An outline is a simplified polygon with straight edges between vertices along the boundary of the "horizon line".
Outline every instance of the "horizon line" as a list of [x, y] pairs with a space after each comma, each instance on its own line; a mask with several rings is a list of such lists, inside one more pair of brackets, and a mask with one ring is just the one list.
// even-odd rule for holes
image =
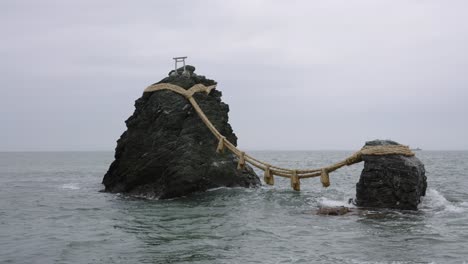
[[[245, 149], [246, 152], [292, 152], [323, 151], [358, 151], [358, 149]], [[49, 153], [58, 152], [115, 152], [115, 150], [0, 150], [0, 153], [44, 153], [51, 152]], [[416, 150], [416, 152], [433, 151], [468, 151], [468, 149], [422, 149], [420, 150]]]

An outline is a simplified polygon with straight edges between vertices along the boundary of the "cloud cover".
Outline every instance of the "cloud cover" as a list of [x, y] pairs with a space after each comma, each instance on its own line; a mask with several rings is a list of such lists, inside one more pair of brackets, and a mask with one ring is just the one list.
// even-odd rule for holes
[[468, 79], [468, 19], [465, 14], [468, 5], [467, 1], [379, 1], [367, 0], [345, 1], [120, 1], [8, 1], [0, 1], [0, 31], [4, 39], [0, 44], [0, 93], [0, 151], [43, 150], [113, 150], [116, 140], [125, 129], [124, 121], [134, 110], [133, 104], [146, 86], [162, 79], [173, 66], [172, 56], [188, 55], [188, 63], [197, 67], [197, 72], [218, 81], [219, 87], [231, 109], [230, 120], [242, 148], [251, 149], [313, 150], [318, 149], [357, 149], [367, 140], [388, 138], [426, 149], [468, 149], [468, 142], [464, 137], [468, 132], [467, 117]]

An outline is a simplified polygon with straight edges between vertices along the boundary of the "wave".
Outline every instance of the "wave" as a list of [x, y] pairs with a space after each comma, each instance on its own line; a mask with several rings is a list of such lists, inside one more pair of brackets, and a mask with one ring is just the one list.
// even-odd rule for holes
[[349, 207], [355, 207], [354, 205], [347, 200], [334, 200], [323, 197], [318, 200], [318, 206], [321, 207], [338, 207], [342, 206]]
[[[428, 189], [425, 198], [424, 196], [422, 202], [420, 205], [420, 209], [441, 212], [460, 213], [465, 211], [465, 208], [457, 206], [452, 202], [448, 201], [443, 195], [436, 190], [434, 189]], [[463, 206], [463, 203], [459, 205]]]
[[216, 188], [212, 188], [205, 191], [210, 192], [221, 190], [224, 189], [228, 189], [228, 187], [214, 187]]
[[[428, 189], [425, 198], [424, 196], [421, 203], [418, 208], [423, 211], [429, 212], [444, 213], [462, 213], [468, 210], [468, 202], [464, 202], [458, 203], [452, 202], [446, 199], [441, 193], [434, 189]], [[357, 207], [353, 204], [348, 202], [348, 200], [336, 200], [324, 197], [322, 197], [317, 200], [317, 205], [320, 207], [338, 207], [342, 206], [352, 208]]]
[[66, 183], [68, 184], [64, 184], [60, 187], [63, 189], [77, 190], [81, 189], [80, 188], [77, 183]]

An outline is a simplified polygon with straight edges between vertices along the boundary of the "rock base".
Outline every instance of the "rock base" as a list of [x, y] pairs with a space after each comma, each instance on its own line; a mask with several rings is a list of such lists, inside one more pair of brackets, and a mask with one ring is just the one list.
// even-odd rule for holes
[[[378, 156], [363, 155], [364, 164], [364, 168], [361, 174], [360, 179], [356, 186], [356, 195], [355, 204], [361, 207], [390, 208], [408, 210], [416, 210], [422, 196], [425, 196], [427, 185], [427, 180], [423, 163], [419, 159], [414, 156], [392, 155]], [[385, 145], [395, 145], [399, 143], [386, 140], [374, 140], [366, 143], [366, 146]]]

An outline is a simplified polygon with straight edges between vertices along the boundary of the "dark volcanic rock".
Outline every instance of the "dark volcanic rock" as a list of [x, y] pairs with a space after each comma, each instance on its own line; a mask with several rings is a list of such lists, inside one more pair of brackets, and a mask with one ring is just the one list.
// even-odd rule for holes
[[[393, 208], [398, 209], [417, 210], [417, 206], [420, 202], [421, 196], [425, 196], [427, 185], [424, 166], [422, 162], [414, 156], [410, 157], [398, 155], [375, 156], [363, 155], [364, 164], [364, 168], [361, 174], [360, 179], [356, 186], [356, 205], [366, 207]], [[385, 145], [397, 145], [398, 143], [391, 141], [374, 140], [376, 141], [366, 142], [366, 146]]]
[[[216, 153], [217, 139], [205, 126], [186, 98], [171, 91], [157, 91], [143, 94], [135, 103], [135, 112], [126, 122], [128, 129], [122, 135], [118, 141], [115, 153], [115, 160], [111, 165], [103, 180], [105, 191], [126, 193], [151, 197], [167, 198], [183, 196], [191, 193], [224, 186], [231, 187], [239, 186], [244, 187], [253, 187], [261, 184], [258, 177], [248, 165], [242, 170], [237, 169], [237, 157], [226, 150], [223, 154]], [[229, 141], [236, 145], [237, 138], [228, 122], [229, 106], [221, 101], [221, 92], [215, 89], [208, 95], [199, 92], [193, 96], [213, 124]], [[196, 84], [201, 83], [207, 86], [215, 84], [213, 80], [194, 74], [195, 67], [187, 65], [186, 69], [190, 72], [190, 76], [170, 76], [159, 82], [175, 84], [187, 89]]]
[[334, 216], [347, 214], [348, 213], [352, 211], [348, 208], [343, 206], [338, 206], [340, 207], [321, 207], [317, 210], [317, 214], [320, 215], [334, 215]]

